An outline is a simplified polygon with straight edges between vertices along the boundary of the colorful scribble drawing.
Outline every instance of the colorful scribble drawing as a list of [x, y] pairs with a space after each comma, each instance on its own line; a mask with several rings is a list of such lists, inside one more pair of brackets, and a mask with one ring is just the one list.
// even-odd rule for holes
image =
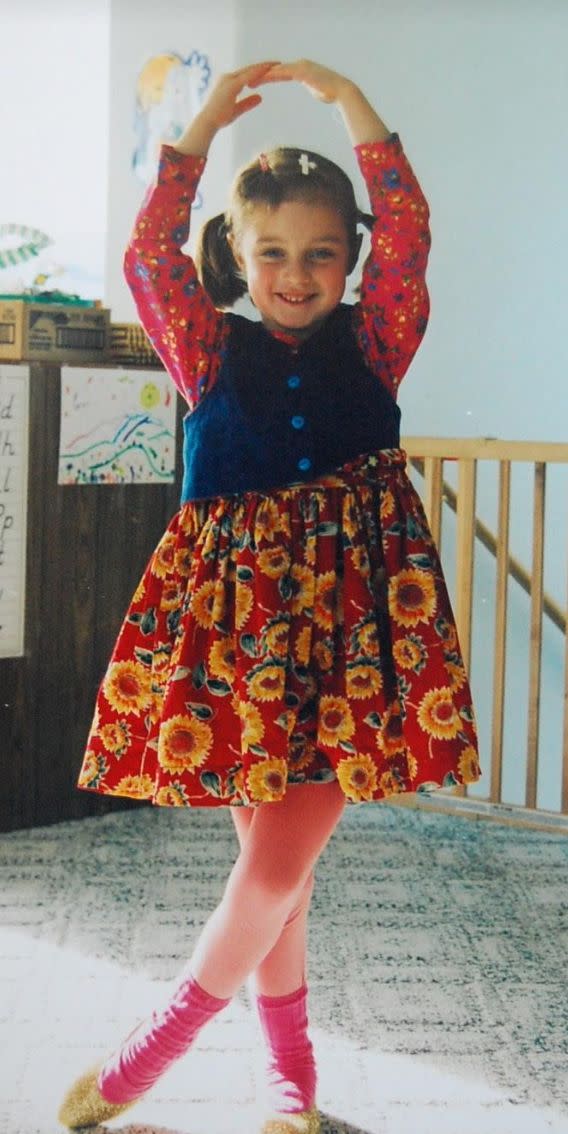
[[133, 156], [133, 169], [145, 185], [149, 184], [155, 173], [159, 148], [161, 141], [174, 142], [179, 138], [186, 125], [198, 111], [211, 77], [211, 67], [207, 56], [195, 50], [186, 58], [172, 51], [151, 57], [142, 68], [137, 81], [135, 126], [137, 143]]
[[143, 371], [117, 372], [64, 367], [62, 371], [62, 381], [59, 484], [88, 484], [165, 483], [174, 481], [176, 399], [167, 375], [160, 372], [149, 374]]

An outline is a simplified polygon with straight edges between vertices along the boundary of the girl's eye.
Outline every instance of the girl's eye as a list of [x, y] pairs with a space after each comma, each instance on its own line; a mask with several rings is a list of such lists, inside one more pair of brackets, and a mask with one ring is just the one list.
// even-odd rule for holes
[[283, 256], [283, 251], [277, 248], [265, 248], [261, 254], [262, 258], [273, 259], [277, 259]]
[[315, 260], [322, 261], [331, 259], [334, 257], [334, 253], [332, 249], [328, 248], [322, 248], [320, 249], [313, 249], [310, 254], [310, 257]]

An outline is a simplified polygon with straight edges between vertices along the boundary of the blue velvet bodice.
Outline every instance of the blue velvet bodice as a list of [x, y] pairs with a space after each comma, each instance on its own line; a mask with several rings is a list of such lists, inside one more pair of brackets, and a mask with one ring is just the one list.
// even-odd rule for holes
[[352, 307], [341, 304], [318, 331], [295, 349], [271, 335], [262, 324], [231, 314], [229, 333], [217, 380], [209, 393], [184, 420], [184, 475], [181, 502], [228, 495], [251, 490], [266, 491], [292, 483], [309, 482], [322, 474], [332, 472], [364, 453], [399, 446], [400, 409], [386, 387], [366, 366], [351, 325]]

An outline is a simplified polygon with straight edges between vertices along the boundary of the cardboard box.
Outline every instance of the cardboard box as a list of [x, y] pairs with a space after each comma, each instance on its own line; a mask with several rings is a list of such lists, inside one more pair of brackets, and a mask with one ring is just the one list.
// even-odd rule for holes
[[110, 349], [110, 356], [111, 362], [124, 366], [158, 368], [163, 370], [163, 365], [159, 357], [154, 350], [143, 329], [139, 324], [116, 324], [112, 323], [110, 331], [111, 336]]
[[108, 362], [110, 342], [110, 310], [100, 307], [69, 304], [56, 304], [10, 299], [0, 300], [0, 361], [38, 361], [74, 364]]

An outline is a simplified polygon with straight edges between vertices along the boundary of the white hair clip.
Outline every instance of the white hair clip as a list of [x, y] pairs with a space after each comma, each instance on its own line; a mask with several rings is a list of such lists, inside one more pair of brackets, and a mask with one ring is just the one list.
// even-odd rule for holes
[[298, 160], [302, 170], [302, 174], [309, 175], [310, 169], [317, 169], [317, 163], [310, 160], [307, 153], [302, 153]]

